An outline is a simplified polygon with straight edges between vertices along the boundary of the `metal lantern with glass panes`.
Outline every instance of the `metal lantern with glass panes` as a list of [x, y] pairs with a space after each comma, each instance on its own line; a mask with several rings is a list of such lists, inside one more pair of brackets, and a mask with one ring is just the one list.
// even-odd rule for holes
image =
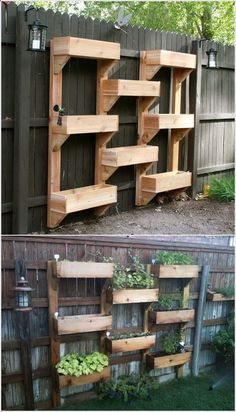
[[13, 290], [15, 291], [16, 295], [16, 305], [15, 310], [20, 311], [30, 311], [32, 310], [31, 301], [31, 293], [33, 289], [28, 285], [28, 281], [22, 276], [18, 282], [17, 281], [17, 285]]
[[217, 53], [218, 53], [215, 49], [211, 48], [210, 49], [209, 51], [206, 51], [207, 57], [208, 55], [207, 68], [212, 69], [216, 68], [218, 67], [217, 62]]
[[28, 25], [29, 30], [28, 45], [28, 49], [29, 51], [40, 52], [44, 52], [45, 50], [46, 44], [46, 40], [47, 26], [42, 24], [41, 23], [39, 19], [36, 19], [34, 23], [30, 25]]

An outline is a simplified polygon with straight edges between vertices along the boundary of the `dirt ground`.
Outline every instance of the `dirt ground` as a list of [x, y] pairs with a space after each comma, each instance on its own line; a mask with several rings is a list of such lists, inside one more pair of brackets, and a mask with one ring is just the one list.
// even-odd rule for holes
[[234, 234], [234, 203], [220, 203], [216, 201], [207, 199], [200, 199], [202, 200], [174, 201], [160, 206], [154, 203], [144, 207], [136, 208], [127, 212], [123, 212], [119, 214], [86, 220], [82, 222], [75, 222], [68, 225], [62, 225], [56, 229], [50, 230], [50, 233], [57, 234], [99, 234], [103, 235], [108, 234], [127, 234], [131, 235], [158, 234], [172, 234], [176, 235], [181, 234]]

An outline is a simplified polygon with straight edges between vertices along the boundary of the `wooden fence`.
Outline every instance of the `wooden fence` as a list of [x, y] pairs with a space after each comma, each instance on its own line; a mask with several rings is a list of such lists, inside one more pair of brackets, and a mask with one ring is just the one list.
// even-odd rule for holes
[[[105, 257], [113, 257], [114, 261], [129, 266], [131, 262], [129, 255], [129, 249], [134, 254], [140, 256], [142, 263], [150, 263], [155, 252], [163, 250], [185, 251], [192, 256], [198, 265], [209, 264], [210, 268], [209, 282], [212, 288], [233, 285], [234, 281], [234, 248], [225, 244], [214, 244], [214, 238], [208, 239], [202, 236], [202, 243], [193, 243], [188, 239], [179, 241], [167, 240], [157, 237], [150, 238], [104, 237], [99, 236], [89, 237], [83, 236], [79, 237], [27, 236], [3, 236], [2, 243], [2, 402], [2, 409], [28, 409], [30, 398], [32, 402], [31, 408], [44, 409], [51, 409], [51, 376], [50, 343], [48, 327], [48, 309], [47, 276], [46, 269], [48, 260], [54, 260], [54, 254], [59, 254], [61, 259], [89, 261], [97, 260], [97, 252], [101, 252]], [[94, 313], [99, 310], [101, 284], [99, 280], [95, 281], [91, 279], [84, 280], [62, 279], [59, 298], [59, 305], [64, 314], [83, 313]], [[14, 293], [12, 289], [16, 282], [15, 265], [20, 259], [24, 262], [26, 276], [30, 285], [34, 290], [32, 294], [33, 309], [30, 315], [31, 354], [30, 362], [27, 362], [25, 342], [20, 339], [14, 308]], [[209, 345], [215, 333], [225, 324], [227, 316], [232, 309], [232, 302], [206, 302], [200, 359], [200, 368], [204, 368], [213, 364], [215, 359]], [[113, 319], [113, 328], [125, 331], [140, 330], [143, 324], [143, 304], [130, 304], [128, 305], [117, 305], [112, 309]], [[98, 336], [96, 332], [79, 335], [65, 336], [61, 339], [61, 355], [76, 351], [89, 352], [98, 349]], [[111, 360], [113, 376], [134, 372], [138, 373], [141, 359], [140, 351], [125, 355], [113, 355]], [[197, 308], [200, 279], [191, 280], [190, 299], [190, 308]], [[84, 398], [83, 388], [68, 390], [63, 390], [62, 396], [65, 401]], [[160, 293], [171, 293], [178, 285], [178, 281], [170, 281], [162, 279]], [[175, 377], [173, 367], [153, 372], [163, 381]], [[186, 336], [186, 342], [192, 345], [194, 333], [194, 323]], [[158, 343], [161, 332], [156, 330]], [[184, 373], [190, 373], [187, 366]], [[32, 374], [28, 373], [32, 368]]]
[[[182, 113], [195, 113], [196, 119], [195, 128], [181, 146], [180, 166], [182, 170], [193, 170], [193, 193], [199, 191], [212, 173], [217, 176], [226, 175], [234, 166], [234, 47], [208, 42], [202, 42], [202, 48], [189, 36], [163, 32], [128, 26], [126, 34], [114, 28], [113, 24], [80, 17], [40, 10], [39, 17], [42, 22], [48, 25], [47, 40], [47, 51], [43, 53], [31, 53], [27, 51], [28, 24], [34, 22], [35, 11], [28, 12], [28, 23], [24, 18], [24, 8], [11, 2], [7, 5], [2, 3], [2, 178], [2, 233], [27, 233], [44, 230], [46, 226], [48, 113], [49, 67], [49, 40], [54, 37], [67, 35], [121, 43], [121, 59], [118, 69], [113, 74], [113, 78], [130, 79], [138, 79], [139, 57], [139, 50], [159, 48], [182, 52], [192, 52], [198, 54], [198, 67], [185, 84], [182, 102]], [[63, 104], [67, 114], [95, 114], [96, 62], [92, 60], [71, 59], [63, 71]], [[94, 135], [74, 135], [63, 145], [62, 154], [61, 188], [64, 189], [94, 184], [94, 161], [95, 141]], [[136, 100], [130, 96], [119, 100], [110, 113], [120, 115], [120, 129], [112, 141], [113, 146], [136, 145], [137, 132]], [[135, 168], [131, 166], [121, 168], [112, 176], [109, 182], [118, 186], [118, 210], [125, 211], [134, 207]], [[155, 78], [161, 81], [161, 97], [158, 105], [154, 108], [154, 112], [169, 113], [170, 99], [171, 69], [163, 67]], [[161, 130], [151, 143], [159, 146], [158, 172], [167, 171], [167, 158], [168, 130]], [[211, 45], [218, 49], [219, 70], [206, 70], [206, 52]], [[85, 212], [67, 217], [65, 223], [75, 218], [83, 219]], [[110, 208], [110, 213], [114, 213], [114, 208]]]

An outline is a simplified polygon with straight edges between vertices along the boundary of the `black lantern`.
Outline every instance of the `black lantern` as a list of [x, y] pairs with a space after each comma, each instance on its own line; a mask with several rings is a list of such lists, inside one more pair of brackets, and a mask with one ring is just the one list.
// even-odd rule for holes
[[217, 61], [217, 53], [218, 53], [215, 49], [211, 48], [210, 49], [209, 51], [206, 51], [206, 53], [208, 57], [207, 68], [209, 69], [213, 69], [218, 68]]
[[31, 303], [31, 293], [33, 289], [32, 288], [28, 286], [28, 281], [22, 276], [18, 282], [16, 287], [14, 287], [14, 290], [16, 294], [16, 306], [15, 310], [20, 311], [30, 311], [32, 310]]
[[[28, 41], [28, 51], [40, 52], [44, 52], [45, 50], [46, 44], [46, 40], [47, 26], [42, 24], [38, 18], [38, 10], [36, 9], [36, 19], [33, 24], [28, 25], [29, 30]], [[25, 15], [25, 20], [27, 20], [27, 13], [31, 10], [35, 9], [32, 5], [26, 10]]]

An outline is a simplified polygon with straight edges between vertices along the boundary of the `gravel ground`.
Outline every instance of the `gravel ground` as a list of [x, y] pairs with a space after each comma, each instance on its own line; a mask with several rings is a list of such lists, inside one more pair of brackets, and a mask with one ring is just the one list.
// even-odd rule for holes
[[216, 201], [207, 199], [200, 200], [175, 201], [161, 205], [153, 204], [111, 216], [86, 220], [82, 222], [76, 222], [66, 225], [62, 225], [56, 229], [50, 230], [49, 233], [62, 234], [124, 234], [136, 234], [140, 235], [151, 234], [171, 234], [175, 235], [182, 234], [234, 234], [234, 203], [220, 203]]

